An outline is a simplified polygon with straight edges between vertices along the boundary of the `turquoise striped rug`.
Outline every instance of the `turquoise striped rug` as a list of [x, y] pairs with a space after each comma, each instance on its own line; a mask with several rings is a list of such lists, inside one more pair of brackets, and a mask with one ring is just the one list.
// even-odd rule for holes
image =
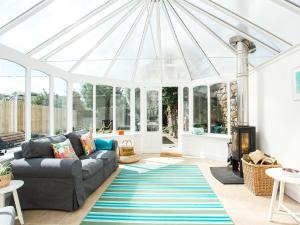
[[222, 225], [234, 224], [233, 223], [215, 194], [196, 165], [171, 165], [163, 166], [140, 164], [133, 164], [124, 168], [110, 185], [83, 220], [81, 225], [86, 225], [99, 224], [103, 225], [114, 224], [132, 224], [136, 225], [153, 224], [157, 225], [168, 224], [186, 225], [190, 224], [213, 225], [215, 224]]

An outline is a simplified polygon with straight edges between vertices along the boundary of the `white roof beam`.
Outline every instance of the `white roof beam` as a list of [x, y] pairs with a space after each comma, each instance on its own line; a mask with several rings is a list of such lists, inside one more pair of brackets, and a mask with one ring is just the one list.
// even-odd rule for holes
[[164, 12], [170, 28], [171, 30], [172, 35], [173, 33], [173, 37], [176, 43], [177, 47], [184, 62], [184, 65], [190, 77], [190, 80], [192, 80], [192, 76], [190, 71], [182, 49], [177, 36], [173, 25], [170, 17], [165, 4], [166, 3], [162, 2], [162, 8]]
[[112, 18], [121, 12], [132, 6], [136, 1], [137, 0], [133, 0], [129, 2], [128, 2], [112, 12], [103, 18], [99, 20], [79, 33], [70, 39], [66, 41], [62, 44], [57, 47], [39, 59], [42, 60], [46, 60], [57, 53], [65, 48], [77, 40], [86, 35], [90, 32], [95, 29], [108, 20]]
[[90, 12], [86, 15], [82, 17], [74, 23], [70, 25], [51, 37], [37, 46], [27, 53], [27, 55], [31, 56], [36, 53], [40, 51], [64, 35], [68, 33], [80, 25], [96, 15], [100, 13], [107, 8], [116, 2], [118, 0], [110, 0], [112, 1], [108, 1], [103, 4], [102, 4], [95, 9]]
[[[134, 67], [134, 69], [131, 79], [133, 82], [136, 76], [138, 64], [140, 59], [141, 55], [143, 49], [146, 36], [148, 28], [149, 28], [150, 20], [153, 10], [153, 6], [154, 2], [152, 0], [151, 2], [150, 9], [150, 13], [148, 14], [146, 19], [145, 24], [142, 35], [141, 41], [140, 43], [138, 52]], [[147, 0], [146, 1], [147, 8], [148, 8], [148, 4]]]
[[264, 47], [269, 50], [273, 53], [276, 54], [280, 53], [280, 51], [261, 41], [255, 37], [246, 33], [243, 31], [234, 26], [227, 22], [206, 11], [191, 3], [185, 0], [180, 0], [180, 2], [190, 8], [192, 8], [200, 13], [205, 15], [220, 24], [221, 24], [231, 30], [253, 41], [258, 43]]
[[70, 72], [72, 72], [86, 59], [108, 38], [128, 17], [132, 15], [132, 11], [133, 12], [140, 6], [141, 2], [139, 2], [133, 6], [126, 14], [119, 19], [117, 23], [112, 26], [109, 31], [108, 31], [89, 49], [88, 50], [72, 67], [69, 71]]
[[177, 20], [188, 35], [189, 37], [200, 50], [201, 52], [209, 63], [215, 72], [218, 76], [222, 76], [220, 74], [215, 67], [213, 63], [212, 63], [207, 55], [198, 42], [194, 36], [183, 21], [173, 7], [169, 2], [168, 0], [165, 2], [167, 2], [171, 10], [171, 11], [174, 15]]
[[[155, 42], [153, 30], [151, 23], [151, 16], [150, 19], [150, 25], [149, 23], [150, 28], [151, 36], [155, 52], [156, 58], [158, 57], [158, 50]], [[149, 15], [149, 9], [147, 6], [147, 12]]]
[[[293, 45], [289, 42], [279, 37], [272, 33], [260, 26], [241, 16], [234, 12], [211, 0], [201, 0], [203, 1], [212, 7], [228, 15], [229, 16], [233, 17], [238, 20], [243, 22], [260, 32], [263, 33], [268, 36], [275, 39], [280, 42], [285, 44], [289, 46], [291, 46]], [[283, 0], [281, 1], [285, 1], [287, 0]]]
[[191, 19], [200, 26], [213, 36], [217, 40], [225, 47], [231, 51], [232, 53], [236, 54], [236, 53], [235, 49], [226, 42], [217, 34], [212, 30], [209, 27], [196, 17], [189, 11], [183, 6], [180, 4], [175, 0], [176, 1], [173, 1], [182, 11], [183, 12]]
[[37, 13], [41, 10], [43, 9], [53, 2], [55, 1], [53, 0], [44, 0], [39, 2], [35, 5], [21, 14], [10, 21], [1, 27], [0, 28], [0, 35], [2, 35], [18, 25], [24, 21]]
[[272, 0], [275, 2], [285, 8], [294, 12], [299, 15], [300, 15], [300, 6], [296, 4], [292, 1], [288, 0]]
[[[212, 30], [209, 27], [196, 17], [188, 10], [183, 6], [175, 0], [176, 1], [173, 1], [178, 7], [179, 8], [191, 19], [200, 26], [213, 36], [216, 40], [230, 51], [235, 55], [236, 55], [236, 50], [224, 40], [217, 34]], [[253, 67], [253, 66], [250, 62], [249, 65]]]
[[104, 77], [107, 77], [109, 74], [112, 68], [116, 62], [121, 53], [125, 46], [135, 29], [141, 18], [144, 13], [146, 8], [146, 4], [145, 4], [136, 18], [134, 22], [131, 27], [126, 36], [122, 42], [117, 52], [114, 56], [111, 63], [110, 64], [104, 75]]
[[160, 6], [157, 2], [156, 7], [156, 21], [157, 25], [156, 29], [157, 33], [157, 40], [158, 54], [160, 69], [161, 73], [160, 74], [160, 81], [163, 82], [164, 72], [162, 62], [162, 52], [161, 35], [161, 31], [160, 14]]

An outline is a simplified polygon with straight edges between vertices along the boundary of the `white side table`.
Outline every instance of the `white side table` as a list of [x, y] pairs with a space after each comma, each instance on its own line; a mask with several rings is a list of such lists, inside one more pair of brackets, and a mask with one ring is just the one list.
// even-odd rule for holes
[[285, 175], [282, 169], [283, 168], [271, 168], [273, 169], [268, 169], [266, 170], [266, 174], [274, 179], [274, 183], [271, 201], [269, 211], [268, 218], [270, 222], [272, 219], [273, 214], [276, 213], [274, 209], [275, 208], [275, 204], [278, 192], [278, 188], [280, 184], [279, 198], [277, 211], [283, 210], [282, 211], [284, 212], [281, 213], [287, 214], [294, 218], [299, 224], [300, 222], [300, 217], [297, 216], [299, 215], [295, 213], [285, 206], [283, 202], [285, 185], [286, 183], [296, 185], [300, 185], [300, 178], [296, 178]]
[[0, 188], [0, 207], [4, 207], [5, 205], [5, 194], [8, 193], [12, 192], [13, 194], [14, 201], [16, 206], [17, 214], [17, 218], [15, 219], [19, 219], [20, 223], [23, 224], [24, 224], [23, 216], [22, 213], [18, 196], [17, 191], [17, 189], [24, 185], [24, 181], [20, 180], [11, 180], [9, 186], [2, 188]]

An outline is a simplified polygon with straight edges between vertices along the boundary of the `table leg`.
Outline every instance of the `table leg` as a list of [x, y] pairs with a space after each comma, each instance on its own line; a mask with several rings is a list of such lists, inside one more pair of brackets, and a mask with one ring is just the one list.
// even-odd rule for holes
[[283, 203], [284, 196], [285, 186], [285, 182], [282, 182], [281, 180], [280, 184], [279, 199], [278, 206], [278, 210], [281, 210], [281, 206]]
[[14, 190], [13, 193], [14, 201], [16, 206], [17, 214], [19, 220], [22, 225], [24, 224], [24, 222], [22, 213], [19, 200], [18, 195], [16, 190]]
[[269, 211], [268, 218], [269, 221], [272, 221], [272, 217], [273, 213], [276, 200], [278, 190], [279, 182], [280, 181], [274, 180], [274, 184], [273, 189], [271, 200]]
[[5, 207], [5, 194], [0, 194], [0, 208]]

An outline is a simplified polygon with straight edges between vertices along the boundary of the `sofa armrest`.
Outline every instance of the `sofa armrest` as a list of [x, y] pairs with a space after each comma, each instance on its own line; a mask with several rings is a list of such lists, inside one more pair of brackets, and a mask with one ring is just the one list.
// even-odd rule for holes
[[44, 158], [37, 158], [27, 159], [21, 158], [23, 159], [18, 159], [11, 161], [11, 166], [13, 174], [17, 178], [25, 177], [36, 178], [68, 178], [73, 177], [82, 178], [82, 168], [81, 161], [76, 159], [66, 159]]
[[118, 146], [118, 141], [114, 140], [113, 140], [112, 145], [112, 150], [115, 151], [117, 150]]

